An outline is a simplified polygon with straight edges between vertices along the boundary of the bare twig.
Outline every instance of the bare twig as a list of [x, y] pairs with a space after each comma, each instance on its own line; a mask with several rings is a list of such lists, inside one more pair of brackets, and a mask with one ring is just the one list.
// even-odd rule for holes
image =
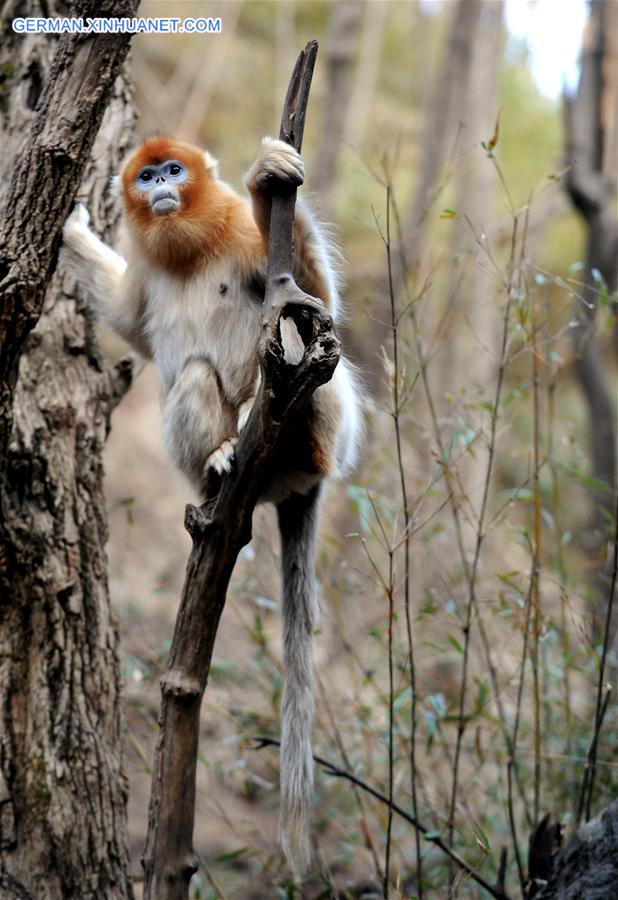
[[[410, 770], [412, 805], [414, 817], [418, 819], [416, 752], [417, 699], [417, 690], [411, 615], [410, 576], [410, 555], [411, 521], [402, 451], [401, 428], [401, 414], [398, 325], [399, 319], [396, 309], [392, 266], [390, 221], [391, 207], [391, 186], [387, 185], [386, 234], [385, 244], [387, 255], [394, 375], [392, 382], [392, 416], [395, 430], [400, 489], [404, 523], [404, 607], [405, 611], [411, 695], [410, 756]], [[422, 876], [422, 862], [419, 833], [415, 831], [415, 840], [418, 894], [419, 900], [423, 898]]]
[[611, 627], [618, 574], [618, 492], [616, 496], [614, 531], [614, 548], [611, 581], [609, 595], [607, 602], [603, 644], [598, 678], [594, 727], [593, 734], [579, 800], [577, 815], [577, 821], [580, 822], [585, 802], [586, 821], [590, 820], [590, 816], [596, 773], [596, 764], [598, 744], [598, 740], [611, 691], [611, 686], [605, 689], [605, 673], [612, 629]]
[[494, 401], [492, 407], [488, 453], [481, 504], [477, 525], [474, 555], [469, 577], [469, 590], [463, 629], [464, 637], [462, 668], [459, 699], [457, 736], [453, 767], [453, 774], [449, 816], [449, 843], [453, 842], [461, 747], [467, 720], [465, 710], [468, 681], [468, 669], [472, 620], [473, 611], [478, 611], [478, 601], [476, 593], [477, 576], [482, 546], [485, 535], [485, 518], [487, 509], [496, 445], [497, 427], [503, 382], [508, 360], [507, 352], [511, 304], [513, 295], [513, 276], [515, 264], [515, 251], [517, 244], [517, 234], [518, 218], [514, 216], [513, 233], [506, 289], [506, 301], [504, 307], [503, 324], [500, 355]]
[[[423, 345], [415, 304], [417, 298], [410, 298], [405, 276], [402, 280], [407, 299], [407, 308], [409, 312], [422, 385], [431, 418], [433, 436], [437, 446], [448, 493], [448, 499], [452, 515], [458, 552], [469, 592], [471, 585], [471, 569], [464, 545], [462, 521], [462, 515], [456, 490], [456, 478], [446, 462], [446, 452], [440, 428], [440, 423], [429, 380], [428, 358]], [[501, 695], [496, 666], [493, 659], [490, 642], [480, 611], [477, 596], [473, 593], [479, 633], [503, 736], [508, 753], [511, 753], [511, 739], [505, 710]], [[408, 273], [408, 265], [403, 243], [400, 220], [394, 194], [390, 193], [397, 229], [399, 254], [402, 271]], [[515, 770], [516, 785], [523, 804], [528, 824], [531, 824], [525, 793], [517, 770]], [[512, 271], [517, 237], [517, 218], [512, 222], [511, 245], [511, 260], [510, 271]], [[507, 282], [506, 289], [508, 295], [512, 288]], [[528, 216], [526, 212], [525, 236], [528, 223]]]
[[[286, 185], [277, 190], [273, 197], [271, 211], [271, 221], [269, 239], [268, 279], [263, 318], [264, 323], [272, 316], [275, 287], [273, 280], [283, 273], [292, 273], [293, 247], [292, 241], [281, 241], [281, 235], [293, 234], [294, 213], [297, 190], [295, 186]], [[298, 58], [285, 99], [279, 138], [294, 146], [297, 151], [301, 151], [308, 96], [319, 44], [315, 40], [309, 42]]]
[[393, 648], [393, 635], [395, 611], [394, 600], [394, 552], [389, 545], [388, 552], [388, 588], [387, 592], [388, 606], [388, 662], [389, 684], [388, 710], [389, 714], [388, 735], [388, 813], [385, 852], [385, 860], [383, 884], [384, 898], [388, 900], [389, 894], [391, 845], [393, 812], [394, 770], [394, 671]]
[[[414, 816], [407, 812], [395, 802], [390, 802], [387, 796], [361, 779], [320, 756], [314, 755], [314, 761], [326, 769], [326, 773], [336, 777], [344, 778], [389, 806], [395, 812], [423, 835], [424, 839], [438, 847], [458, 866], [491, 895], [498, 900], [510, 900], [509, 896], [500, 887], [489, 882], [434, 831], [426, 826]], [[270, 746], [280, 746], [280, 742], [276, 739], [259, 735], [255, 737], [258, 749]]]
[[[508, 807], [509, 823], [520, 883], [523, 897], [525, 881], [519, 849], [511, 785], [512, 773], [517, 771], [517, 746], [521, 716], [526, 662], [528, 658], [528, 651], [533, 604], [534, 576], [532, 571], [526, 598], [525, 609], [524, 635], [521, 660], [520, 675], [517, 694], [514, 724], [509, 757], [507, 767], [508, 789], [507, 801]], [[534, 567], [534, 562], [532, 562], [532, 570]]]
[[534, 294], [532, 300], [531, 335], [533, 401], [533, 473], [534, 495], [533, 548], [532, 571], [533, 637], [531, 651], [531, 659], [533, 679], [534, 719], [534, 788], [533, 815], [535, 823], [539, 821], [540, 809], [541, 759], [541, 706], [539, 660], [540, 628], [540, 594], [539, 585], [541, 558], [541, 515], [540, 456], [539, 361], [537, 343], [536, 305]]
[[519, 849], [516, 823], [515, 818], [512, 785], [512, 780], [513, 768], [515, 764], [513, 756], [510, 756], [507, 763], [507, 809], [511, 836], [517, 868], [522, 897], [525, 896], [525, 878], [523, 866]]
[[[380, 882], [383, 878], [383, 873], [373, 837], [370, 830], [366, 815], [366, 811], [361, 792], [353, 785], [353, 791], [360, 817], [361, 830], [367, 848], [371, 854], [377, 877]], [[317, 681], [320, 691], [321, 702], [325, 709], [330, 723], [335, 743], [341, 755], [342, 760], [347, 769], [351, 768], [350, 760], [341, 734], [341, 730], [335, 718], [331, 704], [318, 672]]]

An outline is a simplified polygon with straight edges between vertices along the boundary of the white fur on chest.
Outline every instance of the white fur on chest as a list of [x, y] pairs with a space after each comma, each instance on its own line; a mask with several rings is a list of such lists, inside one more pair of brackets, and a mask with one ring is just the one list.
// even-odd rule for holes
[[237, 268], [231, 260], [221, 260], [210, 264], [208, 269], [190, 278], [182, 278], [158, 271], [147, 280], [146, 328], [153, 350], [154, 359], [159, 369], [163, 391], [166, 395], [180, 374], [187, 359], [191, 357], [205, 357], [215, 366], [230, 397], [242, 391], [257, 364], [257, 348], [262, 310], [261, 304], [252, 297]]

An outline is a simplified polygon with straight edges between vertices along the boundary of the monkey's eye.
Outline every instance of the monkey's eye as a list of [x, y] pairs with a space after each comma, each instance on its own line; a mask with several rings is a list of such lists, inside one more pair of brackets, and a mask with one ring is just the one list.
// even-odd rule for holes
[[182, 176], [186, 176], [185, 168], [183, 164], [176, 160], [169, 160], [164, 164], [163, 169], [166, 176], [176, 179], [180, 179]]
[[140, 183], [146, 184], [152, 181], [153, 176], [151, 172], [147, 170], [145, 170], [138, 174], [138, 179]]

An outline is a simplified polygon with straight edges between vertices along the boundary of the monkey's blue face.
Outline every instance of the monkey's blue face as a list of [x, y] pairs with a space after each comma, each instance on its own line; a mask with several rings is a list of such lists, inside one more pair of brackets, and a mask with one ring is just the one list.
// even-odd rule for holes
[[179, 161], [171, 159], [166, 161], [159, 165], [148, 165], [141, 168], [136, 177], [136, 185], [139, 190], [147, 195], [152, 212], [158, 216], [168, 214], [177, 210], [180, 206], [180, 195], [178, 187], [188, 180], [188, 171], [185, 165]]

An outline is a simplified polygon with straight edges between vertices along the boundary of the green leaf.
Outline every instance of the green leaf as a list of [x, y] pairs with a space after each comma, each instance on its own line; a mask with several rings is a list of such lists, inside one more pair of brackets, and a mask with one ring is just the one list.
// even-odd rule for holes
[[427, 700], [435, 710], [439, 717], [443, 717], [446, 712], [446, 704], [444, 696], [442, 693], [436, 693], [427, 696]]
[[124, 498], [120, 501], [120, 505], [126, 509], [127, 523], [132, 526], [134, 524], [133, 507], [135, 502], [135, 498], [131, 496], [131, 497]]
[[478, 833], [475, 838], [480, 847], [483, 852], [487, 854], [491, 852], [491, 846], [486, 834], [477, 822], [476, 828]]
[[449, 635], [447, 638], [448, 643], [459, 653], [463, 655], [464, 651], [462, 646], [454, 637]]
[[369, 499], [367, 490], [363, 487], [353, 484], [349, 484], [346, 492], [348, 497], [352, 502], [356, 510], [359, 519], [361, 530], [366, 533], [369, 531], [369, 523], [373, 514], [371, 503]]
[[395, 698], [393, 705], [393, 710], [397, 710], [407, 702], [411, 695], [411, 687], [407, 687]]
[[214, 858], [213, 862], [218, 864], [223, 863], [229, 862], [242, 856], [248, 853], [251, 853], [252, 851], [250, 847], [245, 846], [233, 851], [221, 855]]
[[533, 499], [534, 495], [534, 491], [528, 488], [521, 487], [505, 492], [514, 500], [519, 500], [525, 502]]
[[513, 578], [520, 574], [518, 570], [513, 570], [508, 572], [502, 573], [497, 573], [497, 577], [503, 582], [511, 586], [511, 582]]

